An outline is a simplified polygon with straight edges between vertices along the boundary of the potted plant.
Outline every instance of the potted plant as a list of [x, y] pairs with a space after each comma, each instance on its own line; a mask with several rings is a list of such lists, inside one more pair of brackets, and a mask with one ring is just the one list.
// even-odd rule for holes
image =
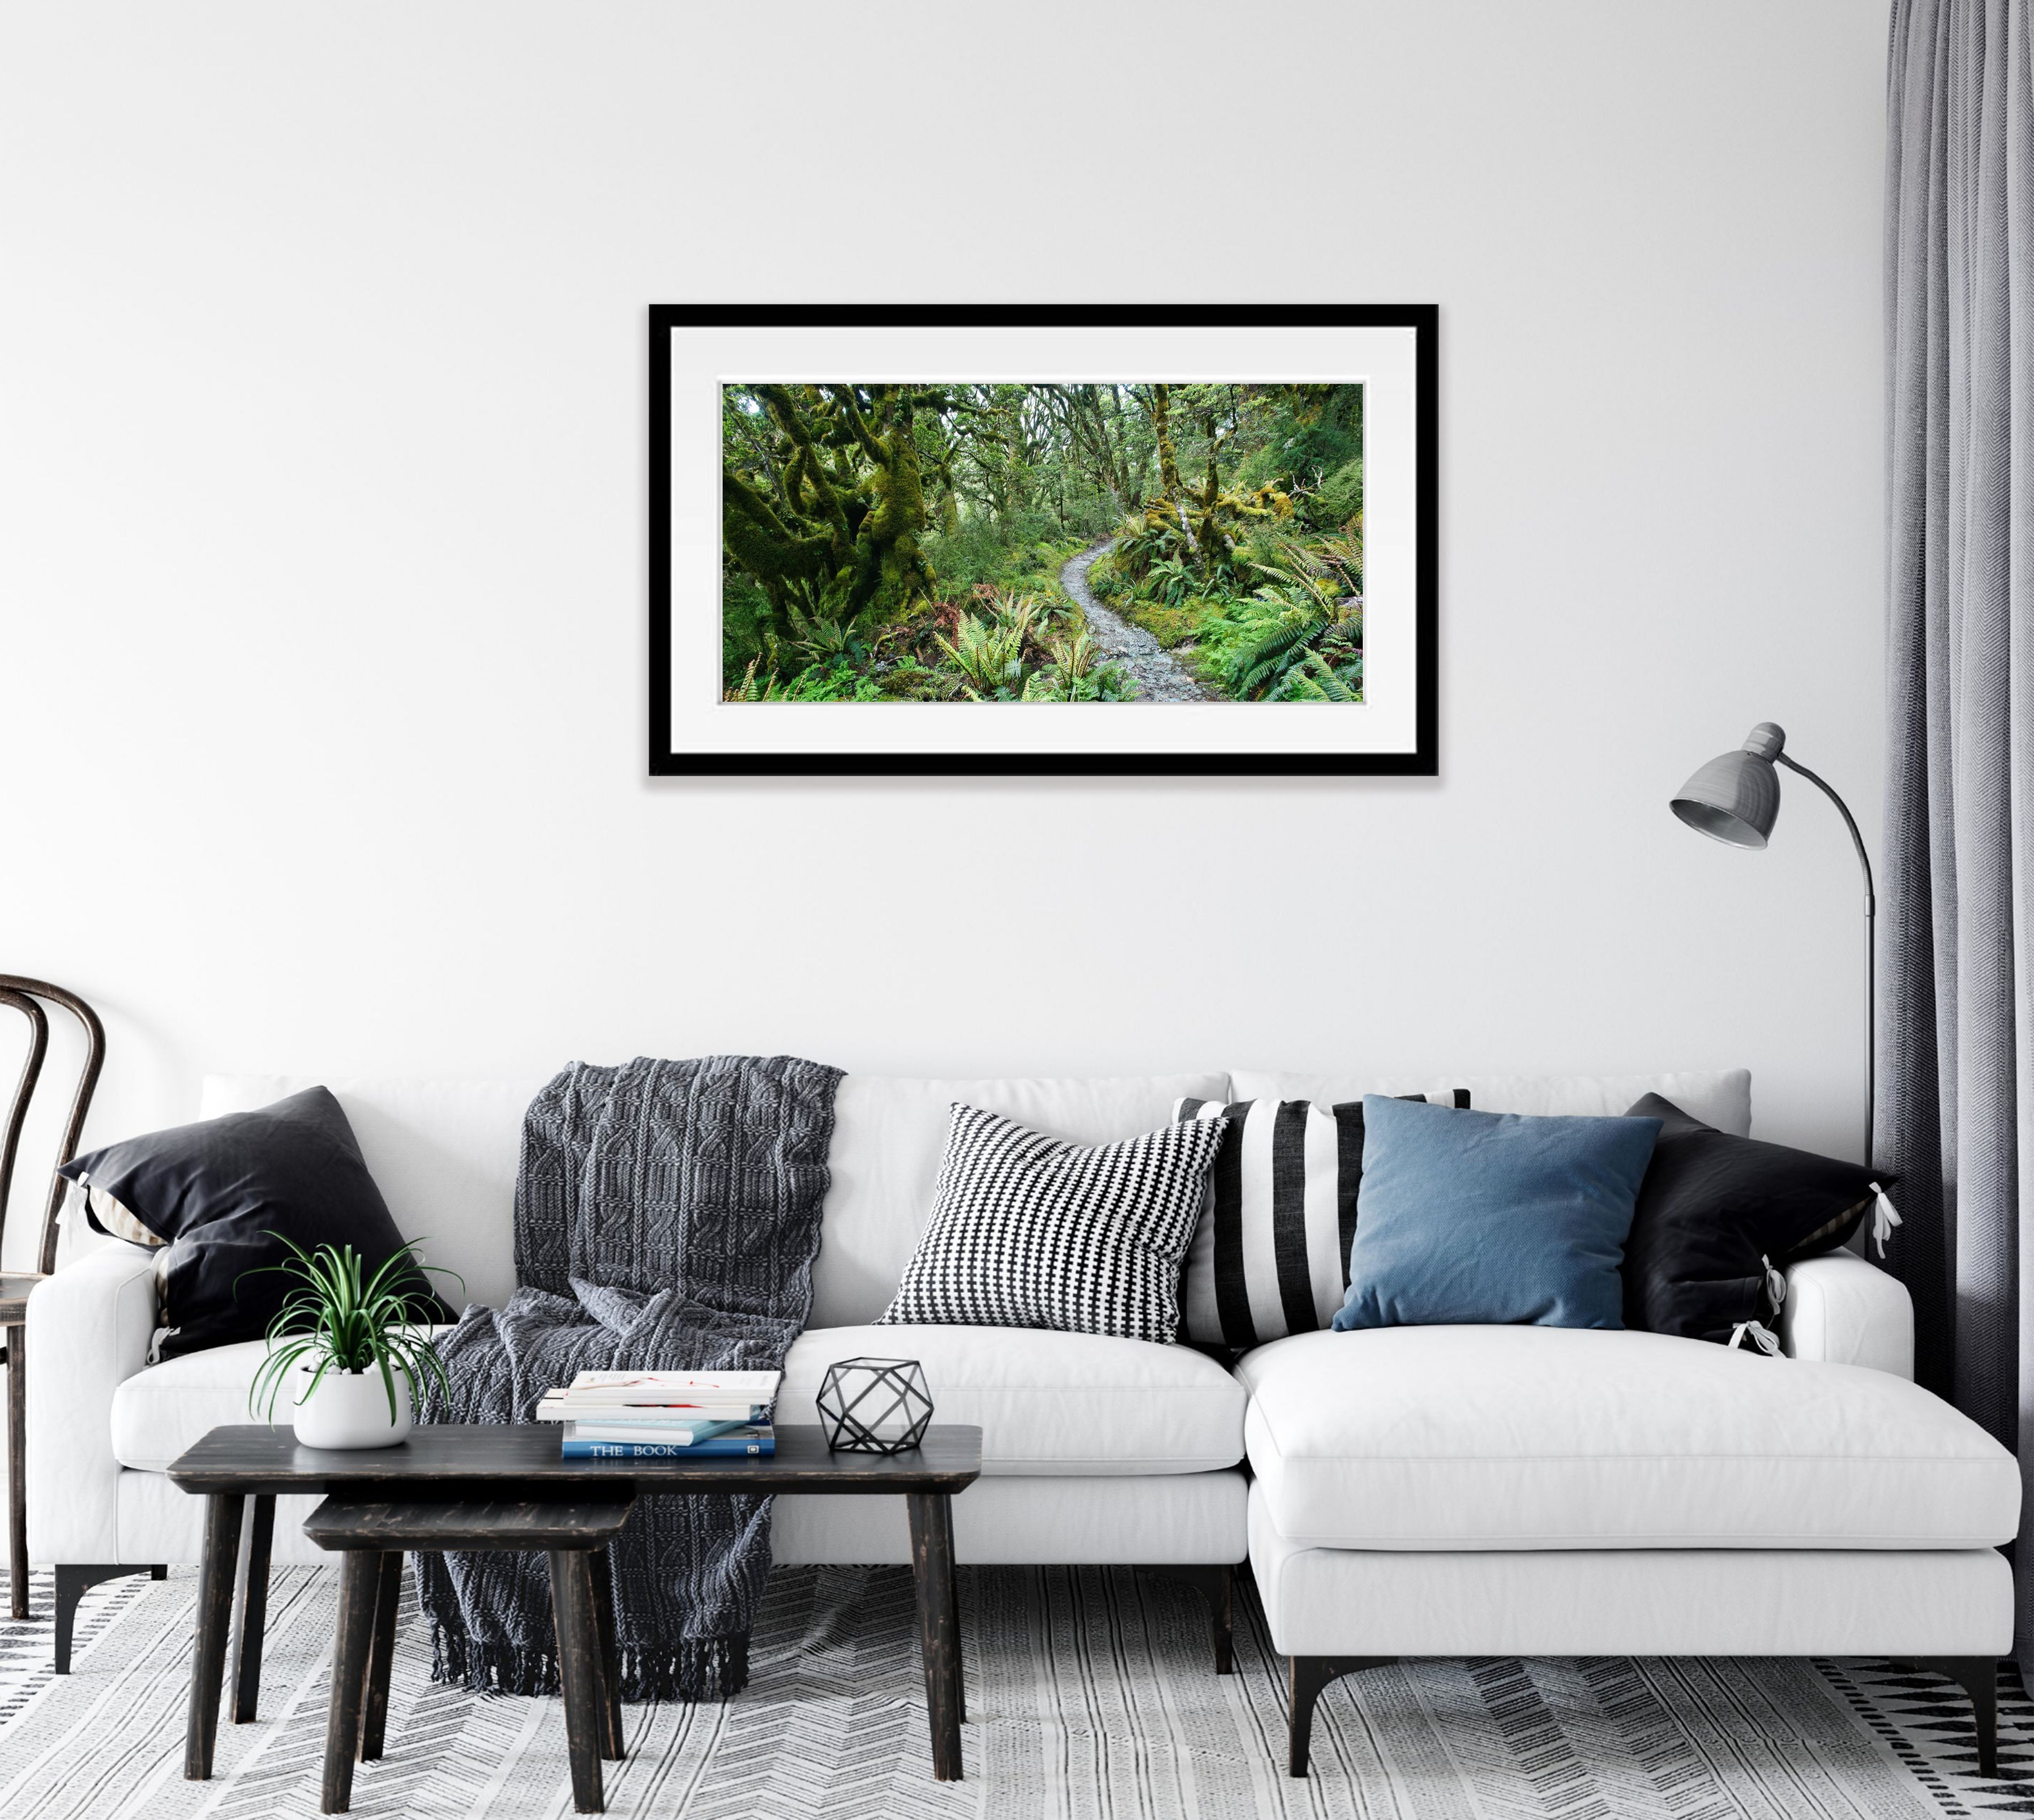
[[393, 1445], [404, 1439], [413, 1424], [413, 1393], [430, 1383], [448, 1384], [429, 1332], [438, 1312], [422, 1289], [422, 1271], [438, 1270], [415, 1256], [415, 1240], [405, 1244], [368, 1278], [353, 1247], [321, 1244], [310, 1252], [276, 1233], [294, 1256], [283, 1263], [261, 1267], [293, 1278], [297, 1285], [266, 1330], [268, 1352], [250, 1390], [250, 1409], [272, 1424], [276, 1400], [287, 1386], [298, 1443], [319, 1449], [350, 1450]]

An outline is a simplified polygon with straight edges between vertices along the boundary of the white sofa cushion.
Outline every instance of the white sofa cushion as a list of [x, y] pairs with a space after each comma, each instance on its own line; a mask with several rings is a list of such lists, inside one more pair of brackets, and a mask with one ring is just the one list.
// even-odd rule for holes
[[[1191, 1349], [1111, 1338], [1030, 1330], [947, 1327], [861, 1327], [807, 1330], [790, 1349], [777, 1414], [782, 1423], [816, 1423], [816, 1398], [827, 1364], [857, 1355], [919, 1359], [936, 1405], [936, 1420], [982, 1426], [985, 1474], [1004, 1476], [1154, 1475], [1192, 1473], [1233, 1466], [1242, 1458], [1244, 1392], [1234, 1377], [1210, 1358]], [[251, 1422], [247, 1392], [264, 1351], [261, 1342], [211, 1349], [145, 1368], [123, 1381], [112, 1395], [111, 1437], [114, 1456], [128, 1468], [159, 1473], [213, 1426]]]
[[[112, 1395], [111, 1420], [112, 1453], [123, 1468], [160, 1473], [213, 1427], [259, 1422], [264, 1417], [249, 1408], [249, 1391], [265, 1351], [265, 1342], [254, 1341], [208, 1349], [147, 1367], [122, 1380]], [[277, 1426], [288, 1426], [292, 1415], [286, 1393], [275, 1403]], [[439, 1334], [450, 1329], [436, 1327], [425, 1330]]]
[[917, 1359], [922, 1365], [936, 1409], [934, 1421], [976, 1424], [982, 1428], [985, 1476], [1152, 1475], [1185, 1473], [1230, 1467], [1242, 1458], [1244, 1392], [1233, 1376], [1210, 1357], [1191, 1349], [1118, 1338], [1029, 1329], [898, 1325], [809, 1329], [791, 1346], [776, 1411], [780, 1423], [816, 1423], [816, 1399], [827, 1365], [854, 1356]]
[[1973, 1548], [2002, 1543], [2016, 1534], [2021, 1488], [2017, 1463], [1982, 1429], [1938, 1398], [1893, 1375], [1852, 1365], [1799, 1363], [1654, 1334], [1526, 1327], [1442, 1327], [1297, 1335], [1255, 1350], [1238, 1369], [1252, 1398], [1245, 1429], [1249, 1457], [1279, 1533], [1303, 1546], [1391, 1550], [1650, 1548]]
[[1644, 1075], [1530, 1077], [1432, 1073], [1385, 1075], [1360, 1072], [1300, 1074], [1238, 1070], [1232, 1074], [1232, 1097], [1237, 1100], [1270, 1098], [1338, 1103], [1359, 1099], [1366, 1093], [1395, 1096], [1420, 1093], [1445, 1099], [1455, 1086], [1469, 1090], [1474, 1109], [1530, 1115], [1619, 1116], [1646, 1093], [1658, 1093], [1701, 1120], [1730, 1134], [1748, 1137], [1751, 1128], [1749, 1071], [1737, 1069]]
[[[265, 1342], [252, 1341], [205, 1349], [146, 1368], [122, 1382], [113, 1394], [111, 1419], [113, 1453], [122, 1467], [160, 1473], [212, 1428], [259, 1420], [249, 1409], [249, 1390], [265, 1351]], [[286, 1399], [279, 1402], [278, 1417], [286, 1424], [290, 1414]]]

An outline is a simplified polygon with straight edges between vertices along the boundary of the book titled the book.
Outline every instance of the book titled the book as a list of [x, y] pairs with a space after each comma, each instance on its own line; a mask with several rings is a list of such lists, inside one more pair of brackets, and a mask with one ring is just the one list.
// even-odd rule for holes
[[659, 1442], [588, 1440], [566, 1438], [561, 1446], [564, 1458], [629, 1459], [684, 1459], [720, 1457], [768, 1457], [775, 1454], [775, 1436], [747, 1437], [728, 1434], [685, 1447]]

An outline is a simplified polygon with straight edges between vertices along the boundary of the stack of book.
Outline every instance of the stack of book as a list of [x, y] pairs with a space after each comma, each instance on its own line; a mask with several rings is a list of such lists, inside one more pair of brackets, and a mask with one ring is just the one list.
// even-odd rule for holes
[[580, 1372], [569, 1388], [548, 1390], [540, 1402], [537, 1419], [562, 1424], [564, 1458], [642, 1458], [774, 1455], [773, 1406], [782, 1374], [772, 1372]]

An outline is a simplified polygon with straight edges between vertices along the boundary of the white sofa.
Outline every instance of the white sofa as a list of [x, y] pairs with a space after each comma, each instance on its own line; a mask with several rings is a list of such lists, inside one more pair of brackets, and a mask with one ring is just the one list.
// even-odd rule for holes
[[[1278, 1648], [1293, 1659], [1292, 1769], [1302, 1773], [1313, 1699], [1333, 1675], [1406, 1654], [1888, 1653], [1954, 1663], [1968, 1684], [2011, 1642], [2010, 1573], [1995, 1547], [2016, 1533], [2019, 1479], [2012, 1458], [1964, 1417], [1912, 1384], [1912, 1319], [1904, 1289], [1854, 1255], [1839, 1252], [1795, 1267], [1781, 1327], [1792, 1364], [1653, 1334], [1479, 1327], [1298, 1336], [1257, 1349], [1233, 1373], [1195, 1349], [1033, 1330], [876, 1327], [928, 1218], [950, 1102], [960, 1099], [1079, 1143], [1120, 1139], [1163, 1124], [1176, 1098], [1345, 1098], [1469, 1086], [1479, 1108], [1532, 1113], [1617, 1113], [1652, 1090], [1724, 1130], [1749, 1131], [1749, 1077], [1742, 1072], [1550, 1079], [1271, 1075], [1244, 1072], [1116, 1079], [978, 1080], [846, 1076], [840, 1086], [810, 1325], [789, 1355], [779, 1420], [807, 1420], [826, 1364], [864, 1352], [921, 1359], [941, 1418], [982, 1426], [984, 1477], [955, 1503], [955, 1553], [966, 1563], [1139, 1563], [1198, 1579], [1216, 1606], [1218, 1665], [1225, 1666], [1228, 1570], [1251, 1560]], [[78, 1593], [97, 1578], [201, 1558], [202, 1503], [171, 1487], [163, 1469], [210, 1426], [244, 1420], [257, 1344], [146, 1364], [156, 1312], [150, 1257], [113, 1243], [62, 1269], [29, 1302], [28, 1478], [31, 1557], [58, 1567], [60, 1660]], [[511, 1218], [521, 1113], [539, 1079], [504, 1082], [330, 1079], [402, 1231], [466, 1278], [468, 1299], [497, 1304], [513, 1287]], [[773, 1544], [782, 1563], [904, 1563], [909, 1557], [902, 1500], [781, 1498]], [[260, 1106], [313, 1083], [256, 1076], [208, 1080], [202, 1116]], [[301, 1537], [288, 1499], [277, 1509], [276, 1559], [320, 1559]]]

